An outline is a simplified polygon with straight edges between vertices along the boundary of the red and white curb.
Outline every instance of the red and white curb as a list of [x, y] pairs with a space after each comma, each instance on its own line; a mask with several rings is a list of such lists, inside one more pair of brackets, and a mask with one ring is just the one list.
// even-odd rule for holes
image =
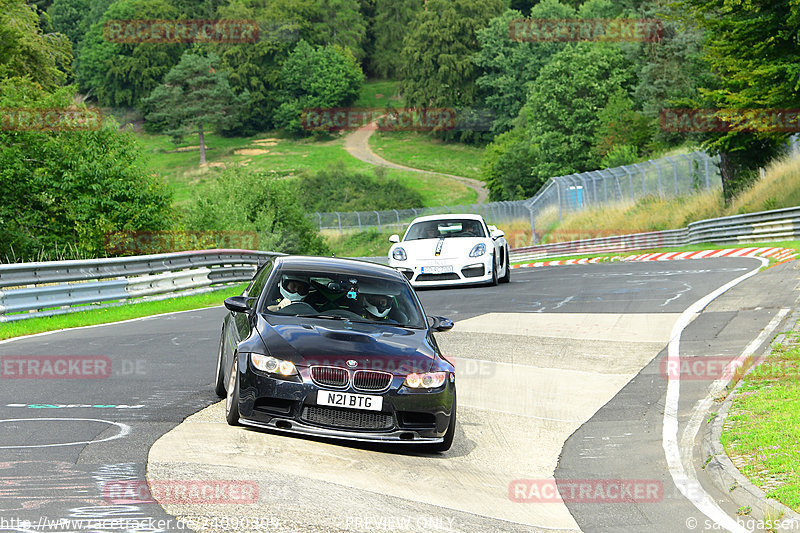
[[621, 261], [626, 262], [659, 261], [728, 257], [753, 257], [757, 256], [775, 259], [778, 263], [793, 260], [800, 254], [797, 250], [782, 248], [765, 248], [736, 248], [705, 250], [688, 252], [671, 252], [655, 253], [621, 256], [608, 256], [589, 258], [534, 262], [515, 265], [511, 268], [529, 268], [549, 266], [571, 265]]

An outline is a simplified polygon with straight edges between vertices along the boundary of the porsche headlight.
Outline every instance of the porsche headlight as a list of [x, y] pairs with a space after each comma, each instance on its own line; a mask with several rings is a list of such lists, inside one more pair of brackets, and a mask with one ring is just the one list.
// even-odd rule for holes
[[278, 359], [273, 357], [255, 353], [251, 353], [251, 361], [254, 367], [265, 372], [282, 375], [283, 376], [290, 376], [298, 373], [296, 367], [292, 362]]
[[417, 389], [422, 388], [429, 389], [441, 387], [445, 383], [447, 372], [435, 372], [433, 373], [421, 373], [423, 374], [412, 373], [407, 376], [405, 380], [404, 385], [408, 387]]
[[479, 243], [473, 247], [469, 254], [470, 257], [478, 257], [483, 255], [486, 251], [486, 247], [484, 243]]
[[402, 247], [397, 247], [393, 250], [392, 255], [393, 259], [400, 261], [404, 261], [407, 259], [407, 255], [405, 251]]

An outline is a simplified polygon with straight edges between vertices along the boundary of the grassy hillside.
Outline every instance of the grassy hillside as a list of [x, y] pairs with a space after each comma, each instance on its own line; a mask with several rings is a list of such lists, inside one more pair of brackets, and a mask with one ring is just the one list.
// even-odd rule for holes
[[480, 171], [484, 148], [458, 143], [448, 143], [421, 133], [409, 132], [376, 132], [370, 138], [369, 143], [372, 150], [385, 159], [406, 166], [472, 178], [481, 179]]
[[[137, 133], [138, 138], [149, 158], [152, 168], [161, 174], [174, 191], [176, 206], [182, 206], [222, 170], [232, 166], [244, 166], [255, 169], [281, 171], [320, 170], [340, 161], [348, 169], [370, 173], [375, 167], [352, 157], [344, 148], [344, 138], [340, 137], [325, 141], [286, 138], [268, 134], [245, 138], [227, 138], [212, 134], [206, 134], [207, 164], [203, 167], [199, 167], [199, 147], [196, 135], [187, 137], [180, 146], [173, 145], [167, 136]], [[386, 178], [398, 178], [405, 184], [420, 193], [423, 199], [422, 207], [449, 204], [469, 204], [476, 200], [476, 193], [455, 180], [433, 175], [387, 169]], [[330, 211], [337, 207], [332, 205]]]
[[715, 190], [678, 198], [651, 196], [644, 197], [634, 202], [627, 202], [588, 209], [569, 215], [564, 215], [563, 222], [559, 221], [558, 210], [553, 208], [536, 219], [537, 233], [543, 230], [545, 242], [554, 242], [574, 240], [584, 238], [680, 228], [698, 220], [800, 205], [800, 155], [775, 161], [766, 168], [765, 176], [750, 188], [741, 193], [728, 207], [724, 205], [721, 190]]

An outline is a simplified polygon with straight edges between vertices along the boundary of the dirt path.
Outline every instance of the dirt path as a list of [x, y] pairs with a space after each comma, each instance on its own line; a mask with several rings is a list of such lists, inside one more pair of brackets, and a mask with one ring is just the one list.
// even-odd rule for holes
[[376, 129], [376, 124], [372, 123], [362, 127], [347, 135], [345, 139], [345, 149], [354, 157], [369, 164], [408, 171], [444, 176], [459, 181], [477, 193], [477, 203], [485, 203], [488, 199], [488, 190], [483, 182], [475, 179], [443, 173], [418, 169], [390, 162], [382, 158], [376, 154], [370, 149], [368, 141], [370, 137]]

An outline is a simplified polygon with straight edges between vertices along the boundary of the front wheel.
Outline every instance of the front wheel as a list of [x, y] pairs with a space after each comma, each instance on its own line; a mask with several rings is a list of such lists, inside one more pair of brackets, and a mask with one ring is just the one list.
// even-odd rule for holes
[[505, 266], [506, 270], [503, 277], [500, 280], [501, 283], [509, 283], [510, 279], [510, 273], [511, 267], [509, 259], [508, 250], [506, 247], [505, 254]]
[[215, 392], [218, 397], [222, 398], [226, 397], [226, 390], [225, 388], [223, 352], [224, 342], [224, 329], [220, 341], [217, 362], [215, 382]]
[[456, 400], [454, 396], [451, 412], [450, 421], [442, 442], [430, 445], [427, 448], [432, 452], [443, 452], [447, 451], [451, 448], [454, 438], [456, 423]]
[[492, 266], [492, 278], [489, 285], [494, 286], [498, 285], [497, 264], [496, 255], [493, 259]]
[[237, 363], [239, 358], [235, 356], [228, 382], [225, 411], [226, 419], [227, 423], [232, 426], [239, 426], [239, 386], [238, 367]]

